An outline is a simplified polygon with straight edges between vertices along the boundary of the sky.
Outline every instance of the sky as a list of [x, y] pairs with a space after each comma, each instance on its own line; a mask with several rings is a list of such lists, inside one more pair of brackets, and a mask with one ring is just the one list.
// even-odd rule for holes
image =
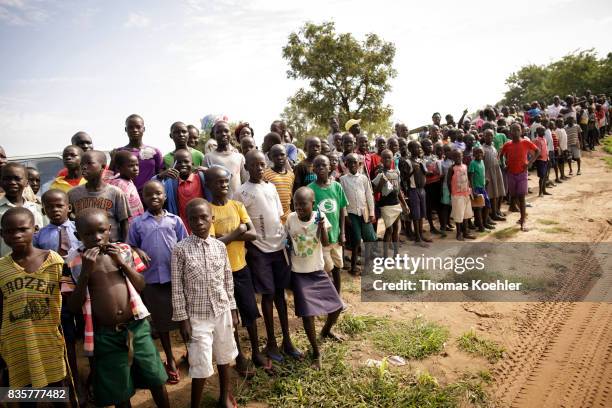
[[225, 114], [232, 121], [249, 121], [259, 142], [273, 120], [278, 118], [290, 96], [303, 84], [286, 78], [287, 64], [281, 53], [290, 33], [298, 30], [306, 22], [334, 21], [338, 32], [351, 32], [360, 41], [369, 31], [396, 45], [395, 67], [398, 73], [385, 100], [395, 110], [391, 119], [415, 127], [428, 123], [433, 112], [452, 113], [457, 119], [465, 107], [472, 111], [502, 98], [507, 76], [527, 63], [546, 64], [575, 50], [593, 48], [602, 56], [612, 51], [612, 3], [608, 0], [516, 0], [509, 2], [434, 0], [422, 2], [319, 0], [300, 1], [284, 0], [166, 0], [95, 1], [91, 0], [0, 0], [0, 142], [9, 156], [61, 151], [76, 131], [85, 130], [93, 136], [95, 148], [107, 150], [127, 143], [123, 122], [128, 115], [136, 112], [145, 118], [145, 142], [166, 152], [173, 148], [168, 129], [175, 120], [199, 125], [199, 119], [208, 114]]

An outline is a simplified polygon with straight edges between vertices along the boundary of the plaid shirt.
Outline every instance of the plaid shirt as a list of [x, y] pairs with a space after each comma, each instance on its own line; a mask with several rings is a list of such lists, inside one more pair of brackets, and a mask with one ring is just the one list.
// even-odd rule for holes
[[176, 245], [172, 253], [171, 266], [173, 314], [172, 320], [177, 321], [182, 321], [192, 317], [203, 319], [212, 319], [230, 310], [236, 309], [233, 288], [233, 278], [225, 244], [210, 236], [206, 239], [191, 235]]

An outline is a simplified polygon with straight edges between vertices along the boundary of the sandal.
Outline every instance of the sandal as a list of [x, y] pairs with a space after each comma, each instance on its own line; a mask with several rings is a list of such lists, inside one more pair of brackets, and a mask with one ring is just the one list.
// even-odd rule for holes
[[304, 354], [298, 349], [294, 347], [293, 347], [289, 349], [283, 349], [283, 352], [292, 358], [298, 361], [302, 361], [304, 358]]
[[180, 374], [178, 370], [172, 370], [168, 364], [164, 362], [164, 367], [166, 372], [168, 376], [166, 383], [170, 385], [175, 385], [179, 383], [180, 381]]
[[267, 359], [265, 365], [260, 365], [256, 364], [253, 360], [253, 365], [258, 368], [261, 368], [264, 372], [270, 376], [274, 376], [276, 373], [273, 367], [273, 362], [269, 359]]

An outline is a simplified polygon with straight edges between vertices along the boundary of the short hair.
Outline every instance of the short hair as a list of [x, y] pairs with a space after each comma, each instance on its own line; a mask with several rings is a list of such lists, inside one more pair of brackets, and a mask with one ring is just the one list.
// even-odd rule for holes
[[214, 138], [215, 128], [216, 130], [217, 125], [221, 124], [219, 123], [224, 123], [228, 125], [229, 128], [229, 124], [227, 121], [223, 120], [217, 120], [213, 125], [210, 130], [210, 136]]
[[185, 125], [188, 129], [188, 125], [187, 127], [184, 122], [178, 121], [177, 121], [173, 123], [172, 124], [170, 128], [170, 130], [171, 134], [175, 126], [181, 125]]
[[131, 114], [126, 118], [125, 123], [127, 126], [127, 123], [133, 119], [140, 119], [144, 124], [144, 120], [141, 115], [135, 114]]
[[159, 180], [155, 179], [150, 179], [152, 180], [148, 180], [143, 186], [143, 192], [147, 187], [148, 185], [155, 184], [161, 186], [165, 194], [165, 187], [163, 183]]
[[190, 201], [189, 202], [186, 207], [186, 212], [188, 219], [194, 208], [201, 206], [204, 206], [210, 209], [210, 205], [209, 202], [202, 198], [195, 198]]
[[77, 231], [81, 230], [84, 224], [88, 222], [88, 220], [94, 217], [103, 217], [108, 223], [108, 217], [107, 212], [103, 210], [98, 208], [91, 207], [82, 210], [76, 215], [75, 224]]
[[313, 165], [316, 161], [317, 162], [324, 160], [327, 160], [329, 163], [329, 159], [326, 155], [322, 154], [318, 154], [313, 160]]
[[200, 132], [199, 128], [191, 124], [189, 124], [188, 126], [187, 124], [188, 131], [194, 130], [199, 133], [198, 134], [198, 136]]
[[0, 226], [3, 228], [5, 224], [9, 217], [21, 215], [26, 215], [29, 219], [33, 226], [35, 222], [34, 215], [30, 210], [24, 207], [12, 207], [7, 210], [2, 216], [0, 220]]
[[88, 136], [91, 140], [91, 137], [87, 132], [83, 131], [77, 131], [71, 138], [71, 142], [74, 146], [76, 143], [76, 141], [79, 136], [84, 135]]
[[283, 151], [281, 152], [286, 153], [286, 149], [284, 145], [280, 144], [276, 144], [272, 146], [269, 151], [270, 155], [272, 155], [273, 151], [272, 153], [273, 148], [275, 150]]
[[26, 166], [21, 163], [17, 162], [8, 162], [7, 164], [2, 167], [0, 172], [0, 176], [4, 176], [5, 172], [9, 170], [10, 169], [21, 169], [27, 177], [27, 171]]
[[253, 150], [252, 150], [245, 155], [245, 163], [249, 163], [252, 159], [253, 160], [256, 155], [260, 155], [265, 158], [265, 155], [260, 151], [256, 149], [255, 149]]
[[69, 202], [68, 195], [63, 190], [57, 189], [50, 189], [45, 192], [41, 197], [42, 204], [44, 205], [48, 199], [52, 196], [62, 196], [62, 197], [67, 203]]
[[[98, 160], [99, 160], [102, 166], [105, 167], [107, 164], [107, 159], [105, 153], [101, 151], [95, 150], [91, 150], [86, 152], [83, 154], [83, 157], [87, 155], [93, 156]], [[119, 151], [115, 153], [115, 155], [120, 152]]]
[[132, 157], [136, 157], [131, 151], [125, 150], [121, 150], [115, 153], [115, 155], [114, 160], [115, 158], [115, 164], [117, 168], [124, 165], [128, 163], [128, 162]]
[[315, 196], [314, 192], [315, 191], [310, 188], [305, 186], [301, 186], [303, 187], [299, 187], [295, 192], [294, 191], [293, 198], [295, 202], [296, 197], [304, 195], [306, 195], [312, 199], [313, 202], [315, 200]]
[[280, 135], [278, 133], [274, 132], [267, 133], [264, 137], [263, 143], [266, 144], [270, 143], [271, 142], [276, 142], [273, 144], [280, 144], [282, 143], [282, 139]]
[[193, 160], [191, 152], [187, 149], [178, 149], [174, 151], [174, 156], [175, 158], [178, 153], [186, 153], [191, 160]]
[[40, 172], [37, 168], [33, 167], [26, 167], [26, 171], [29, 173], [30, 171], [34, 171], [40, 173]]
[[84, 153], [83, 149], [78, 146], [79, 145], [72, 144], [71, 145], [67, 145], [63, 150], [62, 153], [66, 151], [68, 149], [73, 149], [77, 150], [77, 153], [82, 157]]

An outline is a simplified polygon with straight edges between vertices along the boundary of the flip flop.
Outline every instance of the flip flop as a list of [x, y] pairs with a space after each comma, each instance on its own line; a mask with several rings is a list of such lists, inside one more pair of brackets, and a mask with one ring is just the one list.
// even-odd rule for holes
[[283, 352], [292, 358], [296, 360], [301, 361], [304, 359], [304, 354], [298, 349], [294, 347], [295, 348], [293, 348], [289, 350], [283, 350]]
[[284, 361], [284, 357], [279, 353], [270, 351], [271, 350], [266, 349], [265, 351], [267, 356], [273, 361], [278, 363], [282, 363]]
[[167, 363], [164, 363], [164, 367], [166, 372], [168, 376], [166, 383], [170, 385], [175, 385], [179, 383], [180, 381], [180, 374], [178, 370], [172, 370]]

